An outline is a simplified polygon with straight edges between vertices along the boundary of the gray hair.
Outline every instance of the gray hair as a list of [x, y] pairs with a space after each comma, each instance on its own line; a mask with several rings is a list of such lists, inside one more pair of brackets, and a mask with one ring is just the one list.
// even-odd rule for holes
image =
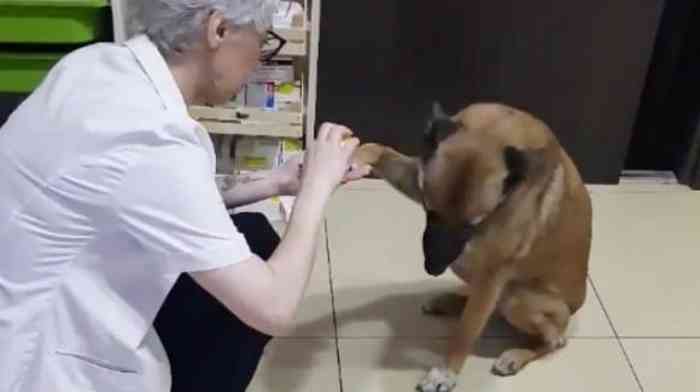
[[195, 38], [202, 30], [206, 19], [212, 11], [222, 12], [226, 20], [235, 27], [251, 27], [262, 33], [271, 27], [273, 15], [277, 4], [277, 0], [136, 0], [139, 4], [139, 14], [137, 30], [148, 35], [164, 56], [168, 57], [176, 50], [185, 49], [194, 42]]

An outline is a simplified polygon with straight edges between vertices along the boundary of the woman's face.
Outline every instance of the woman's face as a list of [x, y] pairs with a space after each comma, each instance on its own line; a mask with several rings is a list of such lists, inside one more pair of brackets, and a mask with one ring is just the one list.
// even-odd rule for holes
[[214, 78], [208, 99], [212, 100], [211, 104], [222, 104], [231, 99], [239, 93], [259, 63], [260, 59], [262, 38], [257, 32], [251, 29], [233, 31], [213, 57], [212, 68]]
[[218, 105], [226, 103], [239, 93], [259, 63], [263, 41], [263, 36], [252, 28], [233, 28], [215, 14], [209, 19], [207, 37], [207, 71], [209, 75], [205, 75], [206, 83], [204, 94], [207, 104]]

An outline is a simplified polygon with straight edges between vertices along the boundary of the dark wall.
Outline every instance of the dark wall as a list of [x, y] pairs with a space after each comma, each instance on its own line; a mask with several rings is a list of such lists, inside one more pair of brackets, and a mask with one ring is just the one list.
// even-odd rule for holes
[[681, 178], [689, 156], [694, 135], [697, 131], [700, 112], [700, 4], [695, 0], [676, 0], [668, 3], [664, 12], [644, 92], [626, 165], [628, 169], [647, 170], [674, 170]]
[[623, 165], [653, 46], [662, 0], [592, 0], [584, 2], [497, 0], [422, 2], [357, 0], [352, 2], [324, 2], [322, 6], [319, 82], [318, 121], [346, 122], [365, 140], [386, 143], [410, 154], [418, 152], [421, 131], [432, 101], [438, 99], [452, 112], [474, 101], [501, 101], [533, 112], [550, 124], [579, 165], [586, 179], [591, 182], [616, 182]]

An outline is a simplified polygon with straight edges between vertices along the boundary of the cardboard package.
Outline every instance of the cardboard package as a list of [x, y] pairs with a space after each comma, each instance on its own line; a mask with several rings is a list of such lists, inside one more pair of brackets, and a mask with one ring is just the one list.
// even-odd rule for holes
[[263, 170], [269, 170], [279, 165], [279, 159], [282, 149], [282, 140], [278, 138], [246, 136], [239, 136], [236, 141], [234, 157], [234, 165], [236, 173]]

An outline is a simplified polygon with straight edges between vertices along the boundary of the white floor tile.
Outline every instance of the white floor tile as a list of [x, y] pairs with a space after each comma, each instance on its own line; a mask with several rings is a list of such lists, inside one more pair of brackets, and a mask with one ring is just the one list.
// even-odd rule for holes
[[591, 268], [591, 275], [614, 324], [621, 336], [642, 337], [677, 337], [700, 336], [700, 313], [697, 302], [700, 297], [700, 217], [700, 192], [630, 193], [604, 193], [594, 194], [594, 235]]
[[[617, 342], [613, 339], [571, 340], [568, 346], [561, 351], [529, 365], [518, 375], [505, 378], [495, 376], [489, 373], [494, 360], [506, 346], [498, 339], [490, 339], [483, 342], [475, 355], [467, 360], [455, 392], [467, 391], [472, 392], [552, 391], [583, 392], [597, 391], [638, 392], [638, 386]], [[447, 343], [443, 340], [375, 339], [348, 339], [340, 341], [341, 362], [344, 392], [357, 392], [411, 391], [430, 367], [443, 361]]]

